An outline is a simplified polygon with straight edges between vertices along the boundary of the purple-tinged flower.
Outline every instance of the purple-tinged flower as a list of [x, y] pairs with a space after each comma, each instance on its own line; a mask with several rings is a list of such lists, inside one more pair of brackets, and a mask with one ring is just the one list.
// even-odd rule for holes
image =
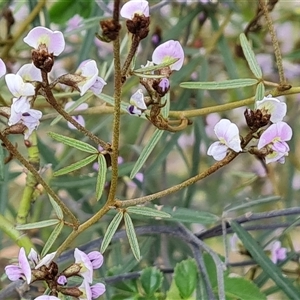
[[103, 87], [106, 83], [103, 79], [98, 76], [98, 70], [96, 62], [93, 60], [89, 59], [84, 61], [79, 65], [79, 66], [75, 74], [82, 76], [84, 79], [78, 83], [78, 87], [80, 91], [81, 96], [85, 94], [88, 89], [93, 88], [98, 92], [100, 90], [101, 93]]
[[29, 63], [31, 64], [26, 64], [22, 66], [16, 74], [21, 76], [24, 82], [40, 81], [41, 83], [42, 79], [41, 72], [38, 68], [35, 67], [33, 63]]
[[144, 95], [142, 90], [140, 89], [139, 89], [131, 96], [130, 100], [130, 104], [134, 105], [137, 108], [142, 111], [147, 109], [147, 107], [144, 100]]
[[281, 122], [286, 114], [287, 110], [287, 108], [286, 103], [282, 102], [276, 98], [273, 98], [272, 95], [268, 95], [268, 96], [263, 98], [261, 101], [257, 101], [256, 104], [256, 109], [260, 109], [263, 113], [266, 113], [271, 115], [270, 120], [272, 123], [276, 123]]
[[104, 86], [105, 85], [107, 84], [102, 78], [98, 76], [96, 79], [95, 83], [89, 88], [95, 95], [99, 95], [101, 93]]
[[37, 269], [43, 266], [49, 267], [50, 264], [53, 260], [56, 254], [56, 252], [53, 252], [46, 255], [41, 259], [38, 253], [32, 248], [28, 256], [28, 258], [32, 263], [34, 265], [34, 269]]
[[[83, 117], [84, 116], [78, 115], [74, 116], [72, 116], [73, 119], [77, 121], [80, 125], [84, 127], [85, 125], [85, 121]], [[75, 111], [86, 110], [88, 108], [88, 104], [87, 103], [83, 103], [74, 109]], [[65, 106], [65, 110], [68, 111], [68, 110], [75, 102], [73, 101], [69, 101], [71, 102], [67, 102]], [[69, 122], [67, 124], [70, 129], [77, 129], [74, 125]]]
[[133, 0], [126, 2], [122, 7], [119, 14], [124, 18], [133, 20], [135, 14], [142, 15], [146, 16], [144, 17], [149, 17], [149, 5], [148, 1], [144, 0]]
[[8, 121], [8, 125], [11, 126], [20, 122], [26, 126], [29, 129], [25, 131], [24, 135], [24, 139], [27, 140], [31, 134], [33, 130], [37, 128], [39, 124], [39, 120], [42, 116], [42, 112], [39, 111], [34, 109], [32, 109], [31, 110], [29, 101], [27, 97], [22, 97], [18, 98], [13, 98], [13, 103], [11, 106], [11, 113], [10, 117]]
[[127, 110], [129, 114], [134, 115], [141, 116], [143, 112], [135, 106], [133, 105], [131, 105], [127, 107]]
[[65, 30], [65, 32], [69, 32], [76, 29], [82, 24], [83, 20], [83, 18], [79, 15], [77, 14], [75, 15], [67, 21], [67, 26]]
[[81, 297], [80, 295], [79, 298], [81, 300], [89, 300], [96, 299], [100, 296], [106, 291], [105, 286], [104, 284], [100, 283], [94, 284], [96, 285], [90, 286], [89, 283], [85, 280], [84, 279], [82, 283], [78, 288], [82, 293]]
[[101, 267], [103, 263], [103, 255], [98, 251], [93, 251], [87, 254], [87, 255], [91, 262], [93, 267], [93, 269], [97, 269]]
[[209, 148], [207, 152], [208, 155], [213, 156], [214, 159], [218, 161], [222, 160], [226, 155], [228, 149], [233, 149], [236, 153], [242, 151], [241, 144], [238, 127], [233, 123], [227, 119], [222, 119], [215, 125], [214, 129], [215, 133], [219, 140], [218, 142], [214, 142]]
[[260, 150], [265, 147], [271, 152], [266, 155], [265, 159], [267, 164], [273, 162], [277, 162], [284, 163], [286, 155], [288, 157], [289, 147], [286, 141], [289, 141], [292, 137], [292, 129], [287, 123], [283, 122], [277, 122], [279, 123], [273, 124], [264, 131], [260, 137], [257, 148]]
[[33, 300], [60, 300], [60, 299], [54, 296], [44, 295], [42, 295], [37, 297]]
[[152, 61], [156, 64], [166, 63], [167, 62], [174, 58], [178, 59], [177, 61], [169, 66], [171, 70], [180, 70], [183, 64], [184, 58], [184, 52], [182, 47], [178, 41], [170, 40], [158, 46], [154, 51], [152, 55]]
[[5, 80], [8, 88], [13, 95], [14, 97], [18, 98], [24, 96], [32, 96], [35, 94], [35, 90], [34, 86], [30, 83], [25, 83], [22, 78], [19, 74], [9, 74], [5, 75]]
[[166, 78], [162, 78], [159, 83], [158, 86], [161, 88], [162, 92], [165, 92], [169, 89], [170, 85], [169, 80]]
[[40, 26], [33, 28], [24, 39], [23, 39], [25, 43], [32, 47], [36, 49], [38, 49], [40, 45], [45, 45], [47, 48], [49, 53], [53, 53], [54, 56], [59, 56], [57, 55], [61, 54], [65, 47], [65, 41], [62, 32], [58, 31], [53, 31], [47, 28]]
[[75, 263], [79, 265], [81, 268], [79, 274], [80, 275], [85, 279], [83, 280], [89, 282], [87, 283], [92, 283], [93, 279], [93, 266], [91, 261], [87, 254], [77, 248], [75, 248], [74, 255], [75, 259]]
[[280, 241], [275, 241], [268, 245], [268, 246], [266, 249], [266, 250], [270, 250], [271, 254], [271, 259], [274, 264], [275, 264], [280, 260], [284, 260], [287, 256], [287, 248], [282, 247]]
[[26, 256], [26, 254], [24, 248], [22, 247], [19, 252], [18, 261], [18, 265], [9, 265], [5, 267], [5, 272], [8, 277], [11, 281], [15, 281], [21, 278], [26, 280], [26, 281], [29, 285], [31, 281], [31, 270], [30, 265]]
[[67, 284], [67, 280], [66, 276], [62, 275], [60, 275], [57, 280], [57, 282], [58, 284], [63, 286]]
[[6, 66], [2, 59], [0, 57], [0, 78], [6, 74]]

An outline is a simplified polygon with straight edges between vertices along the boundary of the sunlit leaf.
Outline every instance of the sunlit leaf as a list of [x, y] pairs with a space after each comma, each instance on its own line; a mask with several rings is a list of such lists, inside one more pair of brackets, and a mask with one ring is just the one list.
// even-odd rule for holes
[[181, 88], [193, 89], [197, 89], [216, 90], [231, 89], [240, 88], [248, 86], [252, 86], [258, 83], [258, 79], [247, 78], [245, 79], [235, 79], [222, 81], [216, 82], [218, 81], [208, 82], [184, 82], [180, 83]]
[[106, 162], [104, 155], [101, 155], [101, 153], [98, 157], [98, 171], [96, 187], [96, 199], [99, 200], [100, 200], [104, 187], [106, 180], [107, 165]]
[[54, 139], [59, 142], [77, 149], [81, 151], [93, 154], [95, 154], [99, 152], [96, 148], [84, 142], [65, 136], [52, 132], [47, 133]]
[[129, 241], [130, 246], [134, 256], [137, 260], [140, 260], [140, 250], [137, 239], [133, 224], [131, 219], [128, 213], [124, 213], [124, 217], [126, 233]]
[[258, 83], [258, 84], [256, 88], [255, 100], [258, 101], [262, 100], [265, 96], [265, 87], [263, 82], [262, 82]]
[[165, 212], [155, 209], [147, 207], [141, 206], [133, 206], [127, 208], [127, 212], [151, 217], [168, 218], [172, 217], [171, 216], [171, 215]]
[[50, 219], [48, 220], [47, 220], [36, 222], [26, 224], [18, 225], [16, 227], [17, 230], [26, 230], [39, 228], [43, 228], [55, 225], [59, 223], [61, 221], [57, 219]]
[[51, 234], [48, 238], [45, 244], [41, 253], [41, 256], [45, 256], [48, 252], [54, 243], [56, 241], [64, 226], [64, 222], [62, 220], [54, 229]]
[[135, 177], [135, 176], [144, 164], [147, 159], [158, 142], [164, 132], [163, 130], [156, 129], [155, 131], [149, 140], [148, 143], [142, 151], [138, 159], [131, 172], [130, 177], [131, 179]]
[[85, 166], [92, 162], [96, 159], [98, 155], [97, 154], [93, 154], [79, 161], [61, 169], [53, 173], [54, 176], [58, 176], [66, 174], [72, 172]]
[[289, 299], [299, 299], [299, 291], [293, 285], [289, 279], [283, 276], [281, 269], [274, 264], [259, 245], [253, 238], [241, 225], [234, 221], [230, 223], [233, 230], [238, 236], [241, 241], [245, 247], [249, 252], [251, 256], [257, 263], [263, 271], [267, 273], [268, 275], [283, 292], [287, 295]]
[[182, 298], [185, 299], [189, 298], [194, 291], [195, 290], [198, 276], [198, 272], [196, 264], [194, 260], [192, 259], [188, 259], [176, 264], [174, 272], [174, 279], [177, 287]]
[[250, 44], [247, 39], [246, 35], [243, 33], [241, 33], [240, 36], [240, 40], [242, 49], [245, 57], [252, 72], [256, 77], [257, 78], [262, 78], [262, 72], [260, 66], [259, 66], [254, 53]]
[[48, 194], [50, 201], [57, 216], [60, 220], [63, 220], [63, 212], [59, 205], [54, 201], [52, 197]]
[[103, 239], [101, 246], [101, 250], [100, 248], [101, 253], [104, 253], [117, 229], [123, 217], [123, 213], [120, 211], [119, 211], [112, 220], [107, 229], [103, 238]]
[[147, 296], [148, 295], [152, 295], [161, 287], [163, 279], [163, 275], [161, 271], [160, 271], [155, 267], [147, 267], [149, 268], [144, 268], [141, 274], [140, 280], [141, 282], [141, 284]]

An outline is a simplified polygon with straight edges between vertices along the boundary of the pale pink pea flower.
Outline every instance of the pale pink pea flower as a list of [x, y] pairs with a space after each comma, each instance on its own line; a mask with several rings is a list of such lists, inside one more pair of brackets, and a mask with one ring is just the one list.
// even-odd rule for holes
[[287, 256], [287, 248], [282, 247], [280, 241], [275, 241], [268, 245], [269, 246], [265, 249], [270, 250], [271, 254], [271, 257], [270, 257], [273, 263], [275, 264], [280, 260], [284, 260]]
[[133, 19], [135, 14], [142, 15], [146, 16], [144, 17], [149, 17], [149, 5], [148, 1], [144, 0], [133, 0], [126, 2], [122, 7], [119, 14], [124, 18], [129, 19]]
[[49, 53], [53, 53], [55, 57], [62, 53], [65, 47], [65, 41], [62, 32], [58, 31], [53, 31], [45, 27], [39, 26], [37, 26], [30, 31], [27, 36], [23, 39], [25, 43], [32, 47], [36, 49], [38, 49], [40, 45], [44, 44], [47, 48]]
[[101, 283], [98, 283], [94, 285], [90, 286], [88, 282], [85, 280], [83, 280], [82, 284], [78, 287], [82, 294], [79, 298], [81, 300], [89, 300], [96, 299], [103, 294], [106, 290], [105, 285]]
[[79, 66], [75, 73], [76, 74], [82, 76], [84, 79], [78, 83], [78, 87], [80, 91], [80, 96], [84, 95], [87, 91], [89, 89], [93, 90], [93, 92], [97, 94], [101, 93], [101, 92], [103, 88], [106, 83], [102, 78], [98, 76], [99, 71], [98, 70], [96, 62], [93, 60], [89, 59], [84, 61], [79, 65]]
[[215, 133], [219, 140], [218, 142], [214, 142], [209, 148], [207, 152], [208, 155], [212, 156], [215, 160], [219, 161], [226, 157], [228, 148], [236, 152], [242, 152], [241, 143], [238, 127], [233, 123], [227, 119], [222, 119], [215, 125], [214, 129]]
[[[85, 121], [82, 115], [75, 115], [77, 116], [72, 116], [73, 119], [77, 121], [80, 125], [84, 127], [85, 125]], [[86, 110], [88, 108], [88, 104], [87, 103], [83, 103], [74, 109], [75, 111]], [[76, 102], [72, 101], [68, 101], [65, 106], [65, 110], [68, 111], [68, 109]], [[74, 125], [69, 122], [67, 122], [68, 127], [71, 129], [77, 129]]]
[[34, 86], [30, 83], [26, 83], [19, 74], [9, 74], [5, 75], [5, 80], [8, 88], [14, 97], [18, 98], [24, 96], [32, 96], [35, 94], [35, 90]]
[[38, 81], [40, 82], [42, 81], [41, 70], [35, 67], [33, 63], [29, 63], [31, 64], [25, 64], [20, 68], [16, 74], [21, 76], [24, 82]]
[[2, 59], [0, 57], [0, 78], [6, 74], [6, 66]]
[[263, 148], [268, 148], [273, 151], [266, 155], [265, 159], [267, 164], [273, 162], [285, 163], [285, 156], [288, 156], [289, 147], [286, 141], [289, 141], [292, 137], [292, 129], [287, 123], [283, 122], [277, 122], [279, 123], [273, 124], [264, 131], [260, 137], [257, 147], [259, 150]]
[[172, 40], [170, 40], [160, 45], [153, 51], [152, 58], [153, 63], [158, 64], [165, 63], [175, 58], [179, 60], [169, 66], [171, 70], [180, 70], [183, 64], [184, 58], [184, 52], [182, 47], [178, 41]]
[[287, 106], [286, 103], [282, 102], [276, 98], [273, 98], [272, 95], [267, 95], [269, 96], [265, 97], [260, 101], [256, 101], [256, 109], [259, 109], [265, 111], [269, 114], [271, 114], [270, 121], [273, 123], [281, 122], [286, 114], [287, 110]]
[[30, 284], [32, 276], [31, 275], [31, 268], [28, 260], [26, 256], [25, 249], [22, 247], [19, 252], [18, 261], [18, 265], [9, 265], [5, 267], [5, 272], [8, 277], [11, 281], [15, 281], [21, 278], [25, 279], [28, 284]]

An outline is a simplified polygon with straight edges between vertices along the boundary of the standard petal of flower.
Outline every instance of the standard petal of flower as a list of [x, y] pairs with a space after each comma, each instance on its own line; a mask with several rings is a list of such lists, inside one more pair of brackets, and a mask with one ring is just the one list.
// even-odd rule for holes
[[268, 144], [272, 143], [272, 142], [276, 137], [277, 139], [277, 129], [276, 124], [273, 124], [265, 130], [260, 137], [259, 140], [257, 147], [259, 150]]
[[22, 66], [16, 74], [20, 75], [22, 77], [23, 81], [42, 81], [41, 71], [37, 68], [35, 67], [33, 63], [29, 64], [26, 64]]
[[219, 142], [215, 142], [208, 148], [207, 153], [208, 155], [213, 156], [214, 159], [218, 161], [223, 160], [221, 159], [225, 158], [228, 148], [227, 146]]
[[85, 79], [78, 83], [78, 87], [80, 90], [80, 94], [81, 96], [85, 94], [87, 90], [91, 88], [95, 83], [98, 77], [98, 70], [96, 62], [93, 60], [87, 60], [82, 62], [75, 73], [79, 75], [84, 77]]
[[277, 131], [278, 133], [279, 138], [280, 136], [281, 141], [289, 141], [292, 137], [292, 129], [287, 123], [283, 122], [280, 122], [276, 124]]
[[0, 78], [6, 74], [6, 66], [2, 59], [0, 57]]
[[5, 76], [5, 80], [8, 88], [13, 95], [13, 96], [18, 98], [22, 96], [33, 96], [35, 93], [35, 89], [33, 85], [29, 83], [25, 83], [20, 75], [16, 74], [8, 74]]
[[222, 119], [215, 125], [214, 130], [215, 133], [219, 140], [220, 139], [226, 139], [224, 138], [231, 123], [231, 121], [227, 119]]
[[126, 2], [122, 7], [119, 14], [124, 18], [129, 19], [133, 19], [133, 18], [135, 14], [144, 15], [145, 17], [149, 17], [149, 6], [148, 1], [142, 0], [133, 0]]
[[178, 41], [170, 40], [158, 46], [153, 52], [152, 57], [152, 61], [156, 64], [161, 64], [161, 63], [169, 61], [171, 59], [177, 58], [179, 60], [169, 66], [171, 70], [178, 70], [182, 67], [184, 59], [184, 52], [182, 47]]
[[38, 48], [40, 44], [45, 44], [48, 49], [48, 53], [52, 53], [56, 56], [57, 56], [63, 51], [65, 47], [65, 43], [63, 35], [60, 31], [53, 31], [47, 28], [40, 26], [33, 28], [24, 39], [24, 42], [28, 44], [30, 46], [36, 49]]
[[19, 257], [18, 257], [20, 268], [21, 268], [24, 275], [25, 275], [26, 281], [29, 285], [31, 281], [31, 268], [27, 258], [26, 255], [24, 248], [22, 248], [24, 247], [20, 248]]

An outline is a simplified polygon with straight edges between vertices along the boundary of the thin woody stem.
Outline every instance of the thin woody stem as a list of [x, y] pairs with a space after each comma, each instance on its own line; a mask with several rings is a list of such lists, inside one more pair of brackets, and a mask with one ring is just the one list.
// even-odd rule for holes
[[139, 45], [140, 40], [139, 36], [135, 35], [133, 35], [132, 40], [131, 46], [127, 57], [125, 62], [122, 68], [122, 78], [126, 76], [127, 73], [133, 58], [136, 52]]
[[[114, 205], [121, 208], [143, 204], [150, 201], [163, 197], [176, 192], [195, 183], [200, 180], [204, 179], [226, 165], [227, 165], [241, 153], [239, 153], [232, 151], [222, 160], [217, 162], [208, 169], [200, 173], [177, 185], [159, 192], [153, 194], [138, 198], [127, 200], [117, 200]], [[244, 139], [241, 146], [243, 148], [252, 140], [253, 136], [253, 132], [250, 132]]]
[[273, 44], [276, 63], [278, 70], [280, 85], [282, 87], [287, 84], [286, 83], [282, 61], [282, 58], [280, 49], [278, 41], [273, 24], [272, 20], [269, 13], [267, 4], [266, 4], [265, 0], [259, 0], [259, 5], [260, 5], [267, 23], [268, 29], [271, 36], [272, 44]]
[[74, 228], [78, 228], [79, 224], [77, 219], [69, 209], [60, 199], [50, 187], [43, 179], [33, 165], [30, 164], [19, 152], [8, 139], [1, 131], [0, 133], [0, 138], [3, 142], [7, 148], [9, 152], [23, 164], [34, 176], [37, 182], [41, 184], [44, 188], [45, 190], [54, 200], [60, 207], [66, 216], [67, 215], [71, 220], [72, 224]]

